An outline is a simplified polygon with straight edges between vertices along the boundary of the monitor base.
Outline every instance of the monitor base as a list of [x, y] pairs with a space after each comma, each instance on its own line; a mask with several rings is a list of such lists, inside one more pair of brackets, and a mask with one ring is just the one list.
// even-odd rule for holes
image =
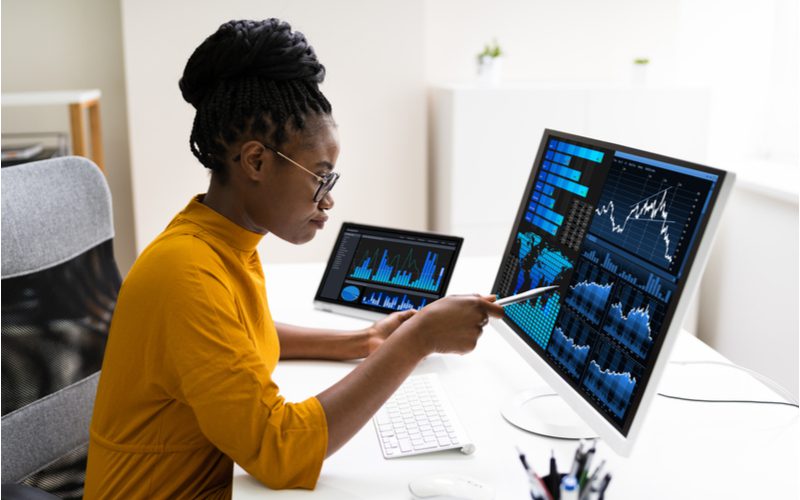
[[501, 409], [501, 414], [511, 424], [525, 431], [549, 437], [564, 439], [587, 439], [596, 438], [597, 434], [583, 422], [581, 418], [555, 393], [549, 387], [541, 386], [515, 394]]

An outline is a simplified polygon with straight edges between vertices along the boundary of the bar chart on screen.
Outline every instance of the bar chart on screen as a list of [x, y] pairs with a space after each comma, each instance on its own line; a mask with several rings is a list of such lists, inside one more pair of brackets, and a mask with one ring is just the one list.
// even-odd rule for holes
[[370, 282], [410, 288], [416, 290], [435, 292], [439, 291], [442, 285], [442, 280], [451, 259], [452, 251], [442, 250], [438, 251], [410, 248], [406, 250], [401, 250], [387, 243], [365, 239], [357, 253], [360, 257], [354, 261], [348, 277], [354, 279]]

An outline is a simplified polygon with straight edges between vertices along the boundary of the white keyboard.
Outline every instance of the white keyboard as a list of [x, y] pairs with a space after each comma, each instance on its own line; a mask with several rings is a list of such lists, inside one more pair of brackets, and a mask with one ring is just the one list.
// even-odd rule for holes
[[472, 453], [475, 449], [458, 419], [443, 389], [437, 374], [411, 375], [398, 389], [375, 415], [373, 421], [383, 455], [387, 459], [453, 449], [457, 449], [466, 454]]

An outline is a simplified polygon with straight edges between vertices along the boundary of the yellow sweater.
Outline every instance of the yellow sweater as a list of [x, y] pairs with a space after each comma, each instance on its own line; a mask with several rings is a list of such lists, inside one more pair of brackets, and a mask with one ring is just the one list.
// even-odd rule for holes
[[197, 196], [137, 260], [123, 284], [112, 322], [92, 418], [85, 498], [230, 498], [233, 460], [266, 485], [275, 488], [314, 488], [327, 449], [327, 426], [323, 409], [316, 397], [297, 404], [285, 402], [271, 376], [280, 355], [278, 336], [267, 305], [264, 277], [256, 247], [262, 236], [244, 229], [201, 203]]

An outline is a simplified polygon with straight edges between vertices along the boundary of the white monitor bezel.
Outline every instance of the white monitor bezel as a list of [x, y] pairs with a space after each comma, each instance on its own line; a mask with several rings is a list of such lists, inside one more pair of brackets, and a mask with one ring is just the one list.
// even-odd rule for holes
[[[629, 456], [649, 410], [651, 401], [656, 394], [659, 381], [668, 363], [674, 344], [681, 329], [685, 317], [706, 265], [725, 205], [731, 193], [735, 178], [734, 174], [726, 171], [719, 184], [715, 202], [709, 207], [708, 218], [704, 232], [700, 234], [696, 253], [686, 276], [684, 285], [663, 342], [644, 391], [628, 430], [627, 436], [623, 434], [600, 414], [595, 408], [552, 367], [520, 337], [518, 333], [502, 319], [493, 319], [490, 324], [509, 344], [580, 417], [617, 453], [623, 456]], [[603, 143], [612, 148], [621, 146], [554, 130], [546, 129], [543, 135], [542, 146], [550, 134], [578, 140], [589, 140]], [[541, 146], [530, 178], [536, 175], [541, 154]], [[518, 212], [511, 229], [510, 238], [513, 238], [520, 215]], [[527, 197], [531, 185], [529, 181], [523, 196]], [[523, 198], [520, 210], [525, 206], [527, 198]], [[503, 272], [503, 261], [497, 273]], [[504, 251], [504, 256], [509, 252], [509, 246]]]

